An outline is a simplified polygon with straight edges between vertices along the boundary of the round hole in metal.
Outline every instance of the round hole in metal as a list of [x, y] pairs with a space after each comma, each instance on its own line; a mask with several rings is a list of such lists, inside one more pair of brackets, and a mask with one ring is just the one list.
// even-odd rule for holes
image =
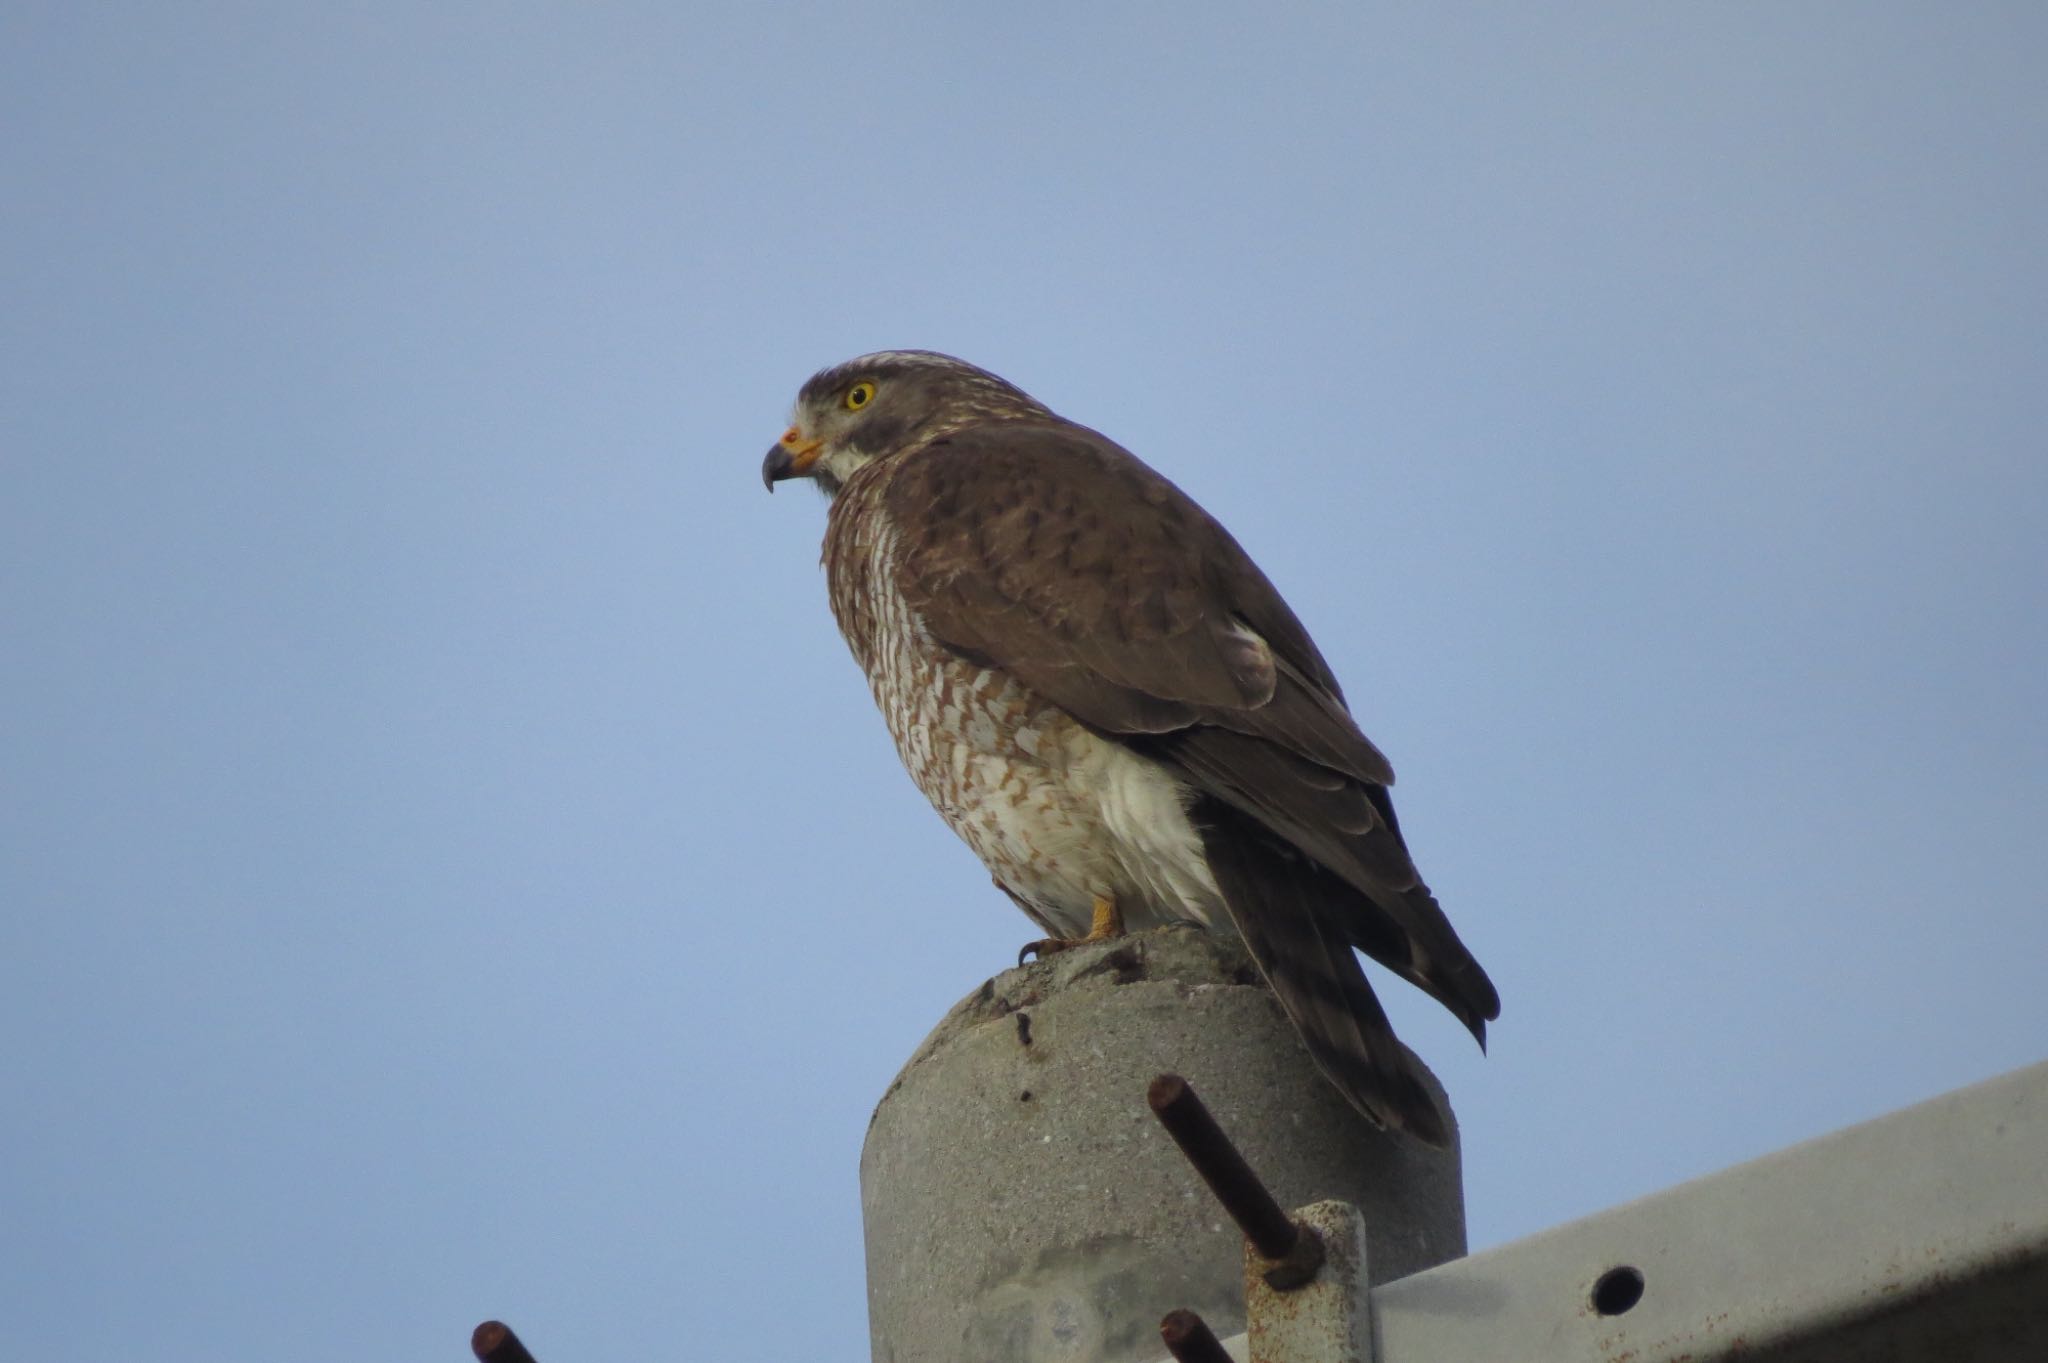
[[1594, 1284], [1591, 1295], [1591, 1304], [1601, 1316], [1616, 1316], [1627, 1312], [1641, 1301], [1645, 1288], [1645, 1281], [1641, 1272], [1632, 1266], [1620, 1266], [1606, 1271]]

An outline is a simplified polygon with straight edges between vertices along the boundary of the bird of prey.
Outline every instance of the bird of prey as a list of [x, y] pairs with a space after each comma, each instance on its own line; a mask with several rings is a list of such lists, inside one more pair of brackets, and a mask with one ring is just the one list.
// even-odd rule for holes
[[1061, 417], [999, 376], [934, 351], [883, 351], [820, 371], [801, 387], [790, 426], [763, 460], [764, 483], [809, 477], [831, 497], [823, 554], [832, 609], [915, 783], [1048, 939], [1026, 948], [1042, 954], [1177, 919], [1239, 934], [1323, 1073], [1372, 1123], [1442, 1146], [1446, 1123], [1395, 1037], [1353, 948], [1439, 999], [1481, 1042], [1500, 1005], [1493, 984], [1456, 935], [1411, 860], [1388, 796], [1393, 770], [1352, 719], [1333, 673], [1293, 612], [1230, 534], [1173, 483], [1105, 436]]

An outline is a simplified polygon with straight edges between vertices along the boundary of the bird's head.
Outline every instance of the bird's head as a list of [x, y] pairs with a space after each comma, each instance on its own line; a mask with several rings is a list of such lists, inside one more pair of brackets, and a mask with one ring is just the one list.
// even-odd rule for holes
[[829, 495], [866, 464], [914, 449], [944, 434], [981, 421], [1048, 416], [1046, 408], [1000, 377], [953, 357], [929, 351], [887, 351], [870, 354], [818, 372], [801, 387], [789, 427], [762, 462], [763, 483], [772, 491], [776, 481], [810, 477]]

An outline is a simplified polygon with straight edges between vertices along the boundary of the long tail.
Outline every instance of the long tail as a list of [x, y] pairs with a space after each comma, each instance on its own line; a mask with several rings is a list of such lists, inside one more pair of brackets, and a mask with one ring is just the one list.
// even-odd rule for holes
[[1272, 835], [1258, 823], [1217, 798], [1203, 796], [1190, 811], [1232, 921], [1320, 1069], [1364, 1116], [1380, 1127], [1400, 1129], [1433, 1146], [1444, 1147], [1449, 1139], [1444, 1116], [1409, 1062], [1363, 972], [1344, 925], [1357, 917], [1360, 892]]

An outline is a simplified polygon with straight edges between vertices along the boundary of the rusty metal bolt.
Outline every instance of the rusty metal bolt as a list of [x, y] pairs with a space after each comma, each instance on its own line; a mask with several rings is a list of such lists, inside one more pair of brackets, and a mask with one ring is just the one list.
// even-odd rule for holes
[[1164, 1073], [1153, 1080], [1146, 1095], [1152, 1111], [1262, 1258], [1275, 1262], [1265, 1275], [1270, 1286], [1287, 1291], [1311, 1281], [1325, 1258], [1320, 1237], [1300, 1226], [1281, 1208], [1184, 1078]]
[[1183, 1309], [1171, 1312], [1161, 1320], [1160, 1330], [1163, 1341], [1171, 1356], [1179, 1363], [1233, 1363], [1229, 1355], [1212, 1331], [1197, 1313]]
[[489, 1320], [476, 1327], [472, 1337], [472, 1350], [479, 1363], [535, 1363], [533, 1357], [511, 1329], [501, 1322]]

